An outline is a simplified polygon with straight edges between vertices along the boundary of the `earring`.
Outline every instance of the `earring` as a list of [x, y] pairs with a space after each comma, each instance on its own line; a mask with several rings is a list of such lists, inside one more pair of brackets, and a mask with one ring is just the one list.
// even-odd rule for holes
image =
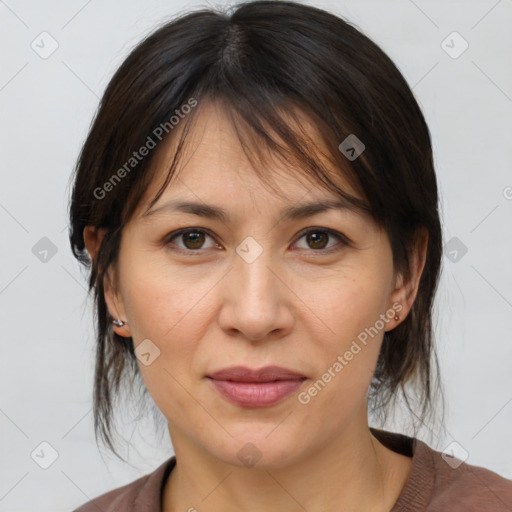
[[127, 325], [127, 322], [123, 321], [119, 319], [112, 319], [112, 323], [117, 326], [120, 327]]
[[394, 318], [395, 322], [396, 321], [400, 320], [400, 318], [398, 314], [396, 314]]

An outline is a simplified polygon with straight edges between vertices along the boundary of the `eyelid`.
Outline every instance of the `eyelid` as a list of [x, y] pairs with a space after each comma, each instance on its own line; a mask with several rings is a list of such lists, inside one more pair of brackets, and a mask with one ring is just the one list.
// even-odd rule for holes
[[[170, 233], [164, 237], [162, 244], [166, 247], [172, 245], [171, 240], [178, 237], [183, 234], [189, 232], [194, 232], [203, 233], [207, 235], [213, 239], [218, 246], [216, 238], [208, 229], [204, 228], [191, 226], [192, 227], [181, 228]], [[184, 249], [180, 247], [174, 247], [171, 249], [179, 252], [191, 254], [198, 254], [204, 249], [191, 250], [193, 249]]]
[[[323, 232], [338, 239], [343, 247], [352, 245], [352, 240], [343, 233], [333, 229], [317, 226], [311, 226], [306, 228], [305, 228], [295, 236], [296, 242], [310, 232]], [[208, 229], [204, 228], [191, 226], [192, 227], [181, 228], [170, 233], [163, 238], [163, 245], [166, 246], [171, 245], [171, 240], [178, 237], [183, 234], [189, 232], [196, 232], [205, 234], [211, 237], [217, 245], [219, 245], [215, 237]], [[318, 255], [327, 254], [341, 250], [338, 244], [328, 249], [298, 249], [301, 250], [305, 250], [312, 253], [318, 253]], [[180, 247], [175, 247], [171, 250], [189, 254], [199, 254], [204, 249], [199, 249], [195, 250], [191, 249], [184, 249]]]
[[[324, 232], [337, 238], [344, 244], [342, 245], [351, 246], [353, 241], [343, 233], [336, 230], [324, 227], [318, 226], [311, 226], [299, 232], [297, 236], [297, 240], [298, 240], [308, 233], [311, 232]], [[312, 252], [325, 253], [329, 251], [330, 249], [322, 250], [317, 250], [311, 249]], [[331, 249], [335, 249], [333, 246]]]

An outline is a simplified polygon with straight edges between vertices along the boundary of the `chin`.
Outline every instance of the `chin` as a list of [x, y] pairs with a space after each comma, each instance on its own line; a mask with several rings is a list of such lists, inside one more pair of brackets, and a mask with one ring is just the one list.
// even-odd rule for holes
[[271, 425], [265, 424], [249, 428], [244, 424], [238, 433], [228, 428], [227, 429], [232, 435], [224, 446], [217, 444], [209, 450], [212, 455], [226, 463], [241, 468], [267, 469], [267, 470], [283, 468], [292, 463], [301, 455], [297, 453], [297, 448], [301, 446], [300, 439], [295, 440], [284, 427], [280, 433], [276, 432], [280, 427], [273, 431], [278, 424]]

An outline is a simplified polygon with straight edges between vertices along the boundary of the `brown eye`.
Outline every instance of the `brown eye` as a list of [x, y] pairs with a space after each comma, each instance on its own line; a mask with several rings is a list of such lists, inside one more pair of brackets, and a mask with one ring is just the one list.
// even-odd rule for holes
[[204, 242], [205, 235], [203, 232], [199, 232], [188, 232], [181, 235], [185, 245], [189, 249], [197, 249], [201, 248], [201, 247]]
[[326, 232], [310, 232], [306, 235], [306, 239], [309, 245], [314, 249], [323, 249], [328, 242], [329, 236]]
[[[199, 253], [204, 249], [215, 248], [220, 248], [211, 235], [203, 229], [197, 228], [184, 228], [169, 235], [164, 243], [170, 249], [190, 254]], [[303, 233], [299, 240], [306, 239], [306, 247], [298, 247], [301, 249], [305, 249], [323, 254], [341, 250], [344, 247], [350, 245], [350, 240], [341, 233], [329, 229], [313, 228]], [[207, 238], [211, 239], [210, 246], [207, 245]]]
[[207, 232], [201, 229], [191, 228], [179, 230], [166, 239], [165, 245], [175, 245], [178, 250], [197, 252], [202, 249], [209, 248], [216, 246], [215, 241], [208, 247], [204, 247], [207, 238], [214, 239]]
[[[330, 252], [333, 250], [338, 250], [350, 244], [348, 238], [342, 234], [331, 230], [315, 228], [303, 233], [299, 240], [304, 239], [306, 240], [306, 247], [301, 247], [299, 248], [312, 249], [321, 253]], [[329, 246], [328, 245], [333, 238], [338, 244], [334, 243]]]

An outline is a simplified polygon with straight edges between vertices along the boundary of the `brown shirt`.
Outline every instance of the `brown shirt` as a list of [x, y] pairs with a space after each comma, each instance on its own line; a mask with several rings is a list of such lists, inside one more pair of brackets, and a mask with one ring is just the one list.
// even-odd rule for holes
[[[494, 472], [484, 468], [464, 463], [457, 465], [458, 459], [453, 459], [451, 464], [445, 461], [441, 452], [434, 450], [419, 439], [370, 427], [371, 432], [380, 442], [393, 451], [412, 457], [411, 471], [397, 501], [390, 512], [512, 512], [512, 480], [506, 479]], [[166, 480], [177, 461], [174, 456], [160, 465], [156, 470], [126, 485], [110, 491], [84, 504], [73, 512], [162, 512], [161, 505], [162, 493]]]

